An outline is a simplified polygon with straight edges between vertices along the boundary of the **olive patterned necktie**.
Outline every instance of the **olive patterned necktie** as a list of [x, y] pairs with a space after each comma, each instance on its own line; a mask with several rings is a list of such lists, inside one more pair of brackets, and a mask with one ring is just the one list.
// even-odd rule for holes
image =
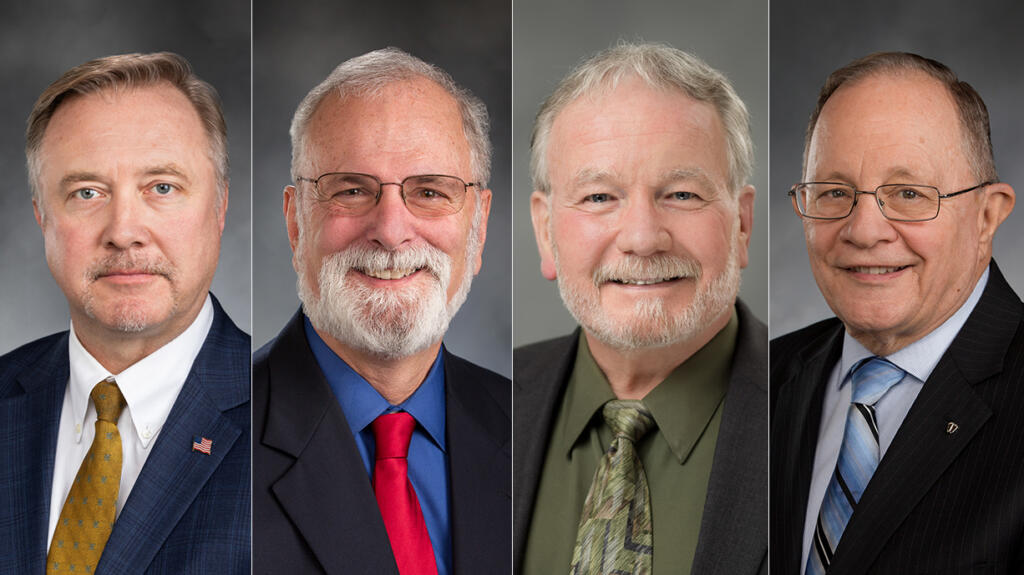
[[614, 439], [599, 464], [583, 507], [570, 571], [570, 575], [583, 574], [592, 575], [612, 573], [626, 575], [649, 575], [652, 571], [653, 542], [650, 497], [647, 479], [634, 444], [656, 425], [650, 412], [640, 400], [614, 400], [604, 404], [603, 417], [614, 433]]
[[95, 437], [77, 473], [61, 512], [51, 543], [47, 560], [47, 573], [94, 573], [105, 545], [111, 533], [115, 517], [122, 466], [122, 442], [116, 423], [127, 402], [115, 383], [104, 380], [95, 386], [90, 395], [96, 409]]

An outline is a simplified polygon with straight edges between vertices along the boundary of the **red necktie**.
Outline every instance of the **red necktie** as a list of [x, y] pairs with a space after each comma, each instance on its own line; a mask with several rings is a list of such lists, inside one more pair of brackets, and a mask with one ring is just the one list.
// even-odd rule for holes
[[411, 435], [416, 425], [415, 419], [405, 411], [378, 416], [371, 425], [375, 437], [376, 449], [373, 483], [375, 493], [399, 571], [401, 575], [436, 575], [437, 571], [432, 547], [421, 509], [413, 487], [408, 478], [408, 465], [407, 456]]

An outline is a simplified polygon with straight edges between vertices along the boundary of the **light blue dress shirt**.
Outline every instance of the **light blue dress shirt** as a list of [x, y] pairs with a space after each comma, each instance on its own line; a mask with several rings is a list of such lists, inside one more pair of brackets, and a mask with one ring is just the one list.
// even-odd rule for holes
[[[879, 435], [880, 458], [883, 458], [895, 435], [927, 379], [962, 327], [978, 302], [988, 280], [990, 272], [986, 269], [964, 304], [940, 326], [921, 339], [884, 358], [907, 372], [903, 380], [888, 391], [875, 406]], [[805, 570], [816, 522], [827, 487], [836, 466], [845, 428], [845, 424], [851, 401], [850, 369], [861, 360], [875, 355], [845, 332], [841, 359], [832, 369], [825, 392], [818, 438], [805, 518], [802, 554], [801, 575]]]
[[411, 396], [398, 406], [393, 406], [362, 377], [332, 351], [314, 330], [308, 318], [304, 317], [305, 332], [313, 354], [340, 404], [355, 439], [369, 479], [372, 480], [375, 445], [371, 424], [378, 416], [388, 412], [406, 411], [418, 422], [410, 442], [408, 458], [408, 473], [421, 507], [435, 557], [438, 575], [449, 575], [452, 570], [451, 536], [449, 510], [448, 468], [445, 441], [445, 377], [442, 351], [439, 352], [423, 383]]

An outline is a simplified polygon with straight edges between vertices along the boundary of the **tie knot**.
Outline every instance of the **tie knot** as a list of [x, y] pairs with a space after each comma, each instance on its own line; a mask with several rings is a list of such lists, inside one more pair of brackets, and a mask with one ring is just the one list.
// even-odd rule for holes
[[97, 419], [109, 422], [116, 425], [118, 419], [126, 404], [124, 397], [116, 384], [107, 380], [103, 380], [94, 387], [90, 395], [96, 409]]
[[851, 376], [852, 387], [852, 402], [872, 406], [891, 388], [902, 380], [906, 372], [887, 360], [877, 357], [873, 357], [855, 366]]
[[641, 400], [611, 400], [603, 406], [603, 417], [616, 437], [623, 437], [634, 443], [643, 437], [648, 431], [654, 427], [654, 420], [650, 412]]
[[415, 419], [408, 412], [397, 412], [382, 415], [376, 418], [371, 425], [375, 438], [376, 447], [375, 452], [375, 459], [406, 458], [412, 433], [416, 425]]

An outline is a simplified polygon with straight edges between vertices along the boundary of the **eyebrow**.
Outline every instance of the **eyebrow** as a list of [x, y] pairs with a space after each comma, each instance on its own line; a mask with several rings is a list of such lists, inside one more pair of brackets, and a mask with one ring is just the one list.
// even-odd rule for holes
[[[171, 163], [149, 167], [144, 169], [137, 174], [141, 177], [164, 176], [174, 176], [184, 180], [185, 184], [192, 183], [184, 171], [175, 164]], [[60, 185], [63, 187], [73, 184], [90, 181], [107, 183], [107, 178], [99, 173], [86, 171], [75, 171], [67, 174], [61, 178]]]
[[91, 172], [79, 171], [77, 172], [72, 172], [67, 174], [61, 178], [60, 183], [61, 187], [64, 187], [68, 185], [88, 181], [105, 181], [99, 174]]
[[[713, 181], [705, 171], [698, 167], [672, 169], [666, 172], [658, 178], [660, 188], [672, 182], [683, 180], [697, 180], [713, 188]], [[591, 168], [585, 168], [577, 172], [572, 181], [574, 187], [595, 183], [616, 182], [616, 176], [609, 171]]]
[[185, 172], [175, 164], [171, 163], [147, 168], [140, 172], [140, 175], [145, 177], [169, 175], [177, 177], [183, 180], [186, 184], [191, 183], [189, 178]]
[[576, 188], [591, 184], [611, 182], [615, 182], [615, 177], [609, 171], [592, 168], [584, 168], [576, 173], [572, 180], [572, 187]]
[[[923, 183], [915, 180], [919, 178], [913, 171], [908, 168], [900, 166], [891, 169], [887, 172], [883, 181], [895, 183], [914, 184], [921, 184]], [[847, 176], [841, 172], [834, 171], [828, 173], [828, 175], [813, 181], [832, 182], [844, 182], [852, 184], [853, 178]], [[897, 182], [893, 182], [894, 179], [905, 179], [908, 181]]]
[[712, 190], [718, 190], [711, 177], [702, 169], [698, 167], [674, 169], [664, 174], [660, 180], [662, 187], [670, 183], [678, 181], [697, 181]]

